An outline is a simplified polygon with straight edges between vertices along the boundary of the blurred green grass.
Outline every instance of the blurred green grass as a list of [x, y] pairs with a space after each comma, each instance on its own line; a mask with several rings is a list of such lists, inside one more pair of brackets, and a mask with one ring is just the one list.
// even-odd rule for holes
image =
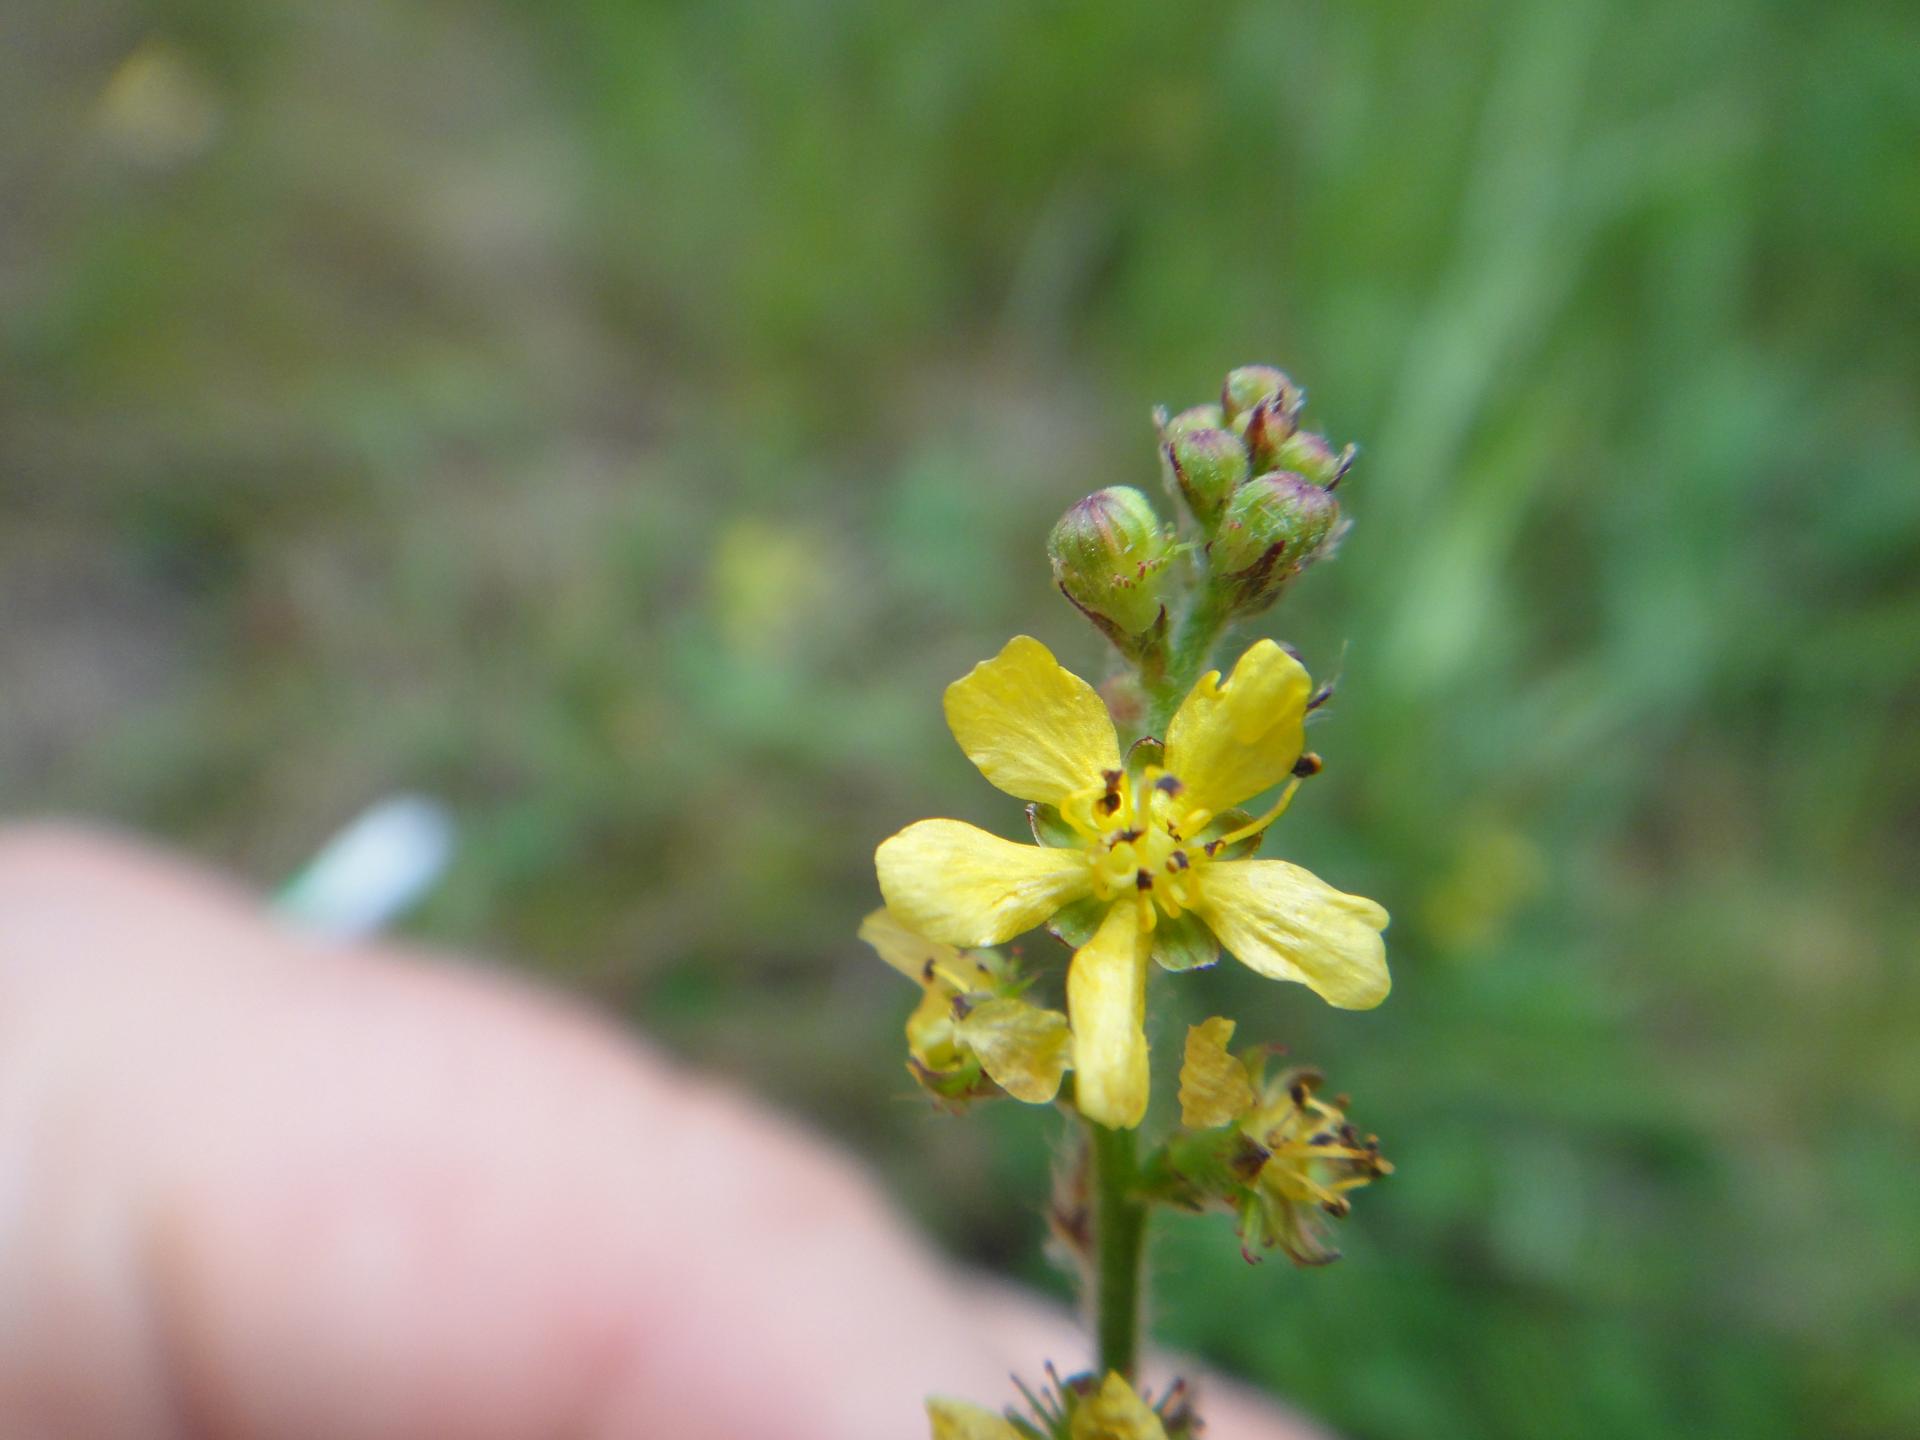
[[466, 849], [419, 929], [535, 964], [858, 1143], [957, 1251], [1053, 1283], [1037, 1253], [1050, 1119], [1010, 1109], [957, 1125], [928, 1116], [898, 1067], [906, 993], [852, 941], [879, 837], [928, 812], [1015, 825], [943, 734], [938, 688], [1021, 629], [1087, 670], [1103, 660], [1049, 588], [1038, 542], [1057, 511], [1096, 485], [1153, 482], [1148, 407], [1200, 400], [1231, 363], [1274, 359], [1309, 384], [1316, 424], [1366, 447], [1347, 494], [1356, 533], [1274, 621], [1342, 691], [1315, 743], [1330, 762], [1274, 845], [1393, 910], [1394, 1001], [1356, 1019], [1224, 969], [1167, 989], [1162, 1034], [1220, 1004], [1327, 1067], [1401, 1167], [1344, 1228], [1349, 1258], [1324, 1273], [1245, 1268], [1222, 1224], [1172, 1224], [1158, 1255], [1162, 1325], [1364, 1437], [1889, 1436], [1920, 1430], [1920, 677], [1920, 168], [1920, 15], [1901, 5], [1438, 0], [1412, 7], [876, 4], [245, 6], [226, 0], [68, 8], [23, 0], [0, 71], [0, 795], [8, 810], [83, 809], [169, 836], [271, 885], [364, 802], [403, 785], [445, 795], [464, 817]]

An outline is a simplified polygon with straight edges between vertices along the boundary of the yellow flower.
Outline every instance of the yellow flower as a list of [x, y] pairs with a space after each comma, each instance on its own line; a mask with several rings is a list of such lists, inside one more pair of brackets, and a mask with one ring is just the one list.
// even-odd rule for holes
[[[1148, 1097], [1148, 1055], [1143, 1021], [1148, 960], [1174, 970], [1214, 963], [1222, 945], [1258, 974], [1305, 984], [1337, 1007], [1370, 1009], [1390, 988], [1380, 933], [1388, 915], [1372, 901], [1338, 892], [1305, 870], [1282, 861], [1243, 859], [1292, 796], [1311, 682], [1300, 664], [1269, 639], [1251, 646], [1224, 682], [1216, 670], [1198, 680], [1160, 742], [1143, 741], [1124, 765], [1109, 711], [1091, 686], [1064, 669], [1039, 641], [1022, 635], [946, 690], [947, 720], [962, 749], [993, 785], [1026, 801], [1038, 845], [1017, 844], [950, 818], [916, 822], [881, 844], [875, 859], [888, 908], [915, 931], [954, 945], [996, 945], [1045, 922], [1077, 947], [1067, 987], [1079, 1108], [1100, 1124], [1131, 1128], [1143, 1119]], [[1257, 819], [1234, 808], [1285, 782], [1279, 801]]]
[[[1069, 1058], [1071, 1040], [1066, 1016], [1020, 999], [1021, 982], [996, 952], [973, 953], [921, 936], [884, 908], [867, 916], [858, 932], [892, 967], [923, 985], [924, 995], [905, 1026], [915, 1078], [940, 1098], [953, 1102], [995, 1093], [994, 1086], [1027, 1103], [1049, 1103], [1057, 1093]], [[992, 1085], [980, 1085], [982, 1071]]]

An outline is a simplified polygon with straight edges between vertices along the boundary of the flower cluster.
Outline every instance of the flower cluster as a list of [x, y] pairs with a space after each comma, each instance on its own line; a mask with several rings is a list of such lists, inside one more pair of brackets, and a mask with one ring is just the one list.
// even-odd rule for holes
[[1228, 374], [1219, 400], [1172, 415], [1155, 412], [1164, 481], [1185, 512], [1180, 531], [1163, 526], [1145, 494], [1119, 485], [1096, 492], [1069, 509], [1050, 534], [1048, 548], [1058, 588], [1131, 662], [1150, 672], [1166, 669], [1172, 607], [1178, 604], [1183, 557], [1198, 556], [1204, 573], [1193, 597], [1201, 614], [1241, 620], [1270, 608], [1309, 566], [1331, 554], [1345, 528], [1335, 492], [1358, 453], [1353, 445], [1336, 452], [1326, 437], [1299, 427], [1306, 394], [1280, 371], [1268, 366], [1246, 366]]

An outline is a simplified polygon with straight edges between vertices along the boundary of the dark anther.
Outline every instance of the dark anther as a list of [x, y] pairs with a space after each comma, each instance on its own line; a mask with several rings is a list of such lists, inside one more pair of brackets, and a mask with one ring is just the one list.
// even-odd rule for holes
[[1102, 813], [1110, 814], [1117, 810], [1121, 802], [1121, 797], [1117, 792], [1109, 791], [1100, 798], [1098, 806]]
[[1295, 777], [1306, 778], [1319, 774], [1323, 768], [1323, 762], [1320, 756], [1312, 752], [1304, 752], [1293, 765], [1292, 773]]
[[1161, 792], [1170, 796], [1178, 795], [1184, 789], [1178, 778], [1170, 774], [1166, 774], [1159, 777], [1155, 783], [1155, 788]]
[[1296, 1106], [1305, 1106], [1311, 1092], [1309, 1086], [1302, 1080], [1295, 1080], [1289, 1088], [1290, 1097]]
[[924, 984], [930, 984], [935, 977], [935, 958], [929, 957], [925, 963], [922, 972], [922, 979]]
[[1102, 770], [1102, 777], [1108, 791], [1117, 791], [1123, 778], [1123, 772], [1119, 770]]
[[1168, 869], [1175, 872], [1188, 869], [1190, 865], [1190, 861], [1183, 850], [1174, 850], [1169, 858], [1168, 863]]
[[1235, 1153], [1229, 1157], [1228, 1164], [1233, 1173], [1243, 1180], [1250, 1182], [1256, 1178], [1273, 1153], [1270, 1148], [1242, 1132], [1236, 1145]]
[[1225, 843], [1223, 839], [1216, 839], [1208, 842], [1204, 846], [1204, 851], [1210, 857], [1215, 856]]
[[1144, 831], [1137, 828], [1131, 828], [1117, 833], [1114, 843], [1132, 843], [1142, 838]]
[[955, 995], [951, 1003], [950, 1010], [954, 1019], [959, 1020], [964, 1019], [970, 1013], [972, 1006], [966, 997], [961, 995]]
[[1318, 709], [1332, 699], [1336, 688], [1335, 683], [1330, 682], [1317, 689], [1309, 699], [1305, 707], [1308, 712]]
[[1333, 1143], [1335, 1136], [1330, 1132], [1323, 1131], [1311, 1136], [1307, 1143], [1311, 1146], [1327, 1146]]
[[1153, 878], [1150, 872], [1144, 868], [1137, 871], [1136, 880], [1137, 888], [1142, 891], [1152, 890], [1153, 884]]

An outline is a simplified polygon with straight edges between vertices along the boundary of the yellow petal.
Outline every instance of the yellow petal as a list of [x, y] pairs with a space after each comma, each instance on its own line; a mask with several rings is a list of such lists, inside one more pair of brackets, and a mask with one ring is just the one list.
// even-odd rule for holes
[[926, 1406], [931, 1426], [932, 1440], [1020, 1440], [1019, 1432], [1003, 1417], [982, 1407], [959, 1401], [935, 1398], [928, 1400]]
[[1211, 863], [1203, 873], [1197, 909], [1224, 946], [1240, 961], [1266, 977], [1301, 982], [1338, 1008], [1370, 1009], [1386, 998], [1390, 985], [1381, 934], [1389, 920], [1386, 911], [1371, 900], [1338, 891], [1304, 869], [1276, 859]]
[[913, 931], [956, 945], [998, 944], [1042, 923], [1062, 906], [1091, 891], [1091, 872], [1083, 851], [1045, 848], [1005, 840], [964, 822], [947, 819], [918, 821], [882, 843], [875, 854], [878, 879], [889, 910]]
[[1056, 1095], [1069, 1060], [1071, 1039], [1066, 1015], [1014, 998], [993, 998], [975, 1006], [953, 1026], [956, 1037], [975, 1052], [988, 1076], [1015, 1098], [1027, 1103], [1048, 1103]]
[[1245, 652], [1223, 685], [1217, 670], [1203, 675], [1183, 702], [1166, 734], [1165, 767], [1185, 785], [1189, 802], [1217, 813], [1273, 787], [1289, 776], [1302, 751], [1305, 708], [1312, 684], [1304, 668], [1271, 640], [1262, 639]]
[[959, 746], [994, 786], [1021, 799], [1057, 805], [1070, 794], [1099, 783], [1103, 772], [1121, 768], [1118, 741], [1107, 707], [1092, 686], [1062, 667], [1044, 645], [1029, 636], [1016, 636], [992, 659], [981, 663], [945, 691], [945, 713]]
[[1211, 1129], [1228, 1123], [1253, 1109], [1258, 1100], [1244, 1063], [1230, 1054], [1227, 1048], [1235, 1028], [1234, 1021], [1215, 1016], [1188, 1029], [1179, 1093], [1183, 1123], [1191, 1129]]
[[1071, 1440], [1166, 1440], [1166, 1433], [1160, 1417], [1142, 1400], [1118, 1372], [1109, 1372], [1098, 1391], [1080, 1402], [1075, 1411], [1070, 1428]]
[[1149, 1088], [1148, 1047], [1144, 1031], [1145, 983], [1150, 944], [1133, 903], [1123, 900], [1113, 905], [1092, 940], [1073, 955], [1066, 990], [1072, 1027], [1077, 1108], [1090, 1119], [1112, 1128], [1137, 1127], [1146, 1112]]
[[910, 1054], [925, 1069], [938, 1073], [956, 1069], [962, 1062], [952, 1007], [956, 993], [949, 985], [937, 982], [927, 987], [919, 1003], [909, 1017], [905, 1029]]
[[888, 964], [904, 975], [925, 985], [936, 967], [950, 976], [963, 970], [963, 953], [955, 946], [927, 938], [906, 924], [888, 909], [882, 908], [864, 917], [858, 932], [858, 938], [872, 946]]

